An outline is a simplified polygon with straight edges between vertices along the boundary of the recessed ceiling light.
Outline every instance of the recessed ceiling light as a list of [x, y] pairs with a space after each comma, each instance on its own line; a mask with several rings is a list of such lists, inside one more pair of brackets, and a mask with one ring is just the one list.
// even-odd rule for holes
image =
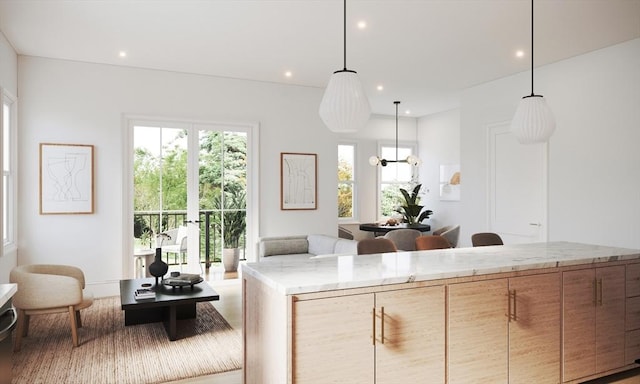
[[384, 86], [382, 85], [377, 85], [376, 89], [379, 91], [380, 91], [384, 90]]
[[515, 54], [516, 57], [519, 58], [523, 58], [525, 56], [525, 52], [522, 50], [517, 50]]
[[411, 113], [411, 111], [409, 110], [405, 110], [405, 114], [407, 114], [407, 115]]
[[292, 77], [292, 73], [291, 71], [287, 71], [284, 73], [285, 77], [289, 78]]
[[119, 57], [123, 58], [127, 56], [127, 52], [125, 51], [120, 51], [118, 55], [119, 55]]
[[357, 27], [360, 29], [364, 29], [368, 26], [367, 25], [366, 21], [360, 21], [357, 23]]

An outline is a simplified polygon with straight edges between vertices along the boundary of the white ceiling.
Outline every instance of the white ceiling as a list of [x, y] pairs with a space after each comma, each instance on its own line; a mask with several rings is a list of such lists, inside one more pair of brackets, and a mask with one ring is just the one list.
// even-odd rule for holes
[[[88, 62], [156, 69], [324, 88], [332, 72], [343, 67], [343, 2], [338, 0], [135, 0], [0, 0], [0, 28], [19, 54]], [[414, 117], [457, 107], [460, 89], [530, 69], [530, 0], [347, 0], [347, 68], [358, 71], [367, 91], [374, 113], [394, 115], [393, 100], [402, 100], [401, 110], [409, 109]], [[537, 0], [535, 4], [535, 56], [536, 66], [556, 61], [632, 39], [640, 37], [640, 0]], [[513, 52], [523, 48], [527, 53], [524, 59], [516, 59]], [[356, 23], [365, 20], [367, 29], [358, 29]], [[125, 59], [117, 55], [122, 49], [128, 53]], [[284, 71], [292, 71], [292, 78], [284, 78]], [[383, 92], [376, 89], [378, 84], [384, 84]], [[522, 89], [523, 96], [531, 89]]]

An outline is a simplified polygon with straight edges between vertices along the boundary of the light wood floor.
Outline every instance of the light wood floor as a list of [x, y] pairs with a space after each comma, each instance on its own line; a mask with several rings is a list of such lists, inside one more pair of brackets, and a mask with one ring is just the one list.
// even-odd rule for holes
[[[242, 325], [242, 295], [240, 282], [237, 273], [229, 274], [220, 269], [222, 267], [213, 267], [206, 276], [210, 285], [220, 294], [220, 301], [213, 302], [216, 308], [234, 329], [241, 329]], [[172, 384], [242, 384], [242, 379], [241, 370], [189, 379], [172, 382]], [[640, 384], [640, 368], [609, 377], [590, 381], [584, 384]]]
[[[242, 329], [242, 292], [240, 281], [237, 273], [225, 273], [221, 266], [212, 266], [208, 272], [204, 274], [208, 282], [220, 296], [220, 300], [213, 302], [214, 306], [218, 311], [234, 329]], [[242, 379], [241, 370], [213, 375], [204, 376], [172, 382], [174, 384], [242, 384]]]

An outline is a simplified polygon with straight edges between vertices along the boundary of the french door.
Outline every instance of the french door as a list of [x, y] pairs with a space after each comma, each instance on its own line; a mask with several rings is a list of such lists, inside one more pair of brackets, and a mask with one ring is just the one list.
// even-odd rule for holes
[[131, 119], [128, 123], [131, 144], [130, 177], [132, 196], [130, 200], [132, 216], [131, 227], [133, 242], [128, 253], [136, 252], [141, 249], [161, 247], [164, 261], [170, 264], [170, 268], [192, 273], [203, 273], [203, 265], [207, 268], [221, 257], [222, 249], [231, 245], [241, 249], [240, 257], [248, 257], [252, 247], [247, 247], [254, 235], [257, 215], [248, 215], [249, 210], [256, 211], [253, 199], [257, 183], [252, 179], [255, 175], [251, 168], [256, 127], [252, 125], [237, 125], [180, 121], [159, 121], [144, 119]]

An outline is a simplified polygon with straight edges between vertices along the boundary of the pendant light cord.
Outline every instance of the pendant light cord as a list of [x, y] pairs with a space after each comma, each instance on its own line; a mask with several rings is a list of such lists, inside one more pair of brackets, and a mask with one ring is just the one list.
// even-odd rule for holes
[[394, 101], [394, 103], [396, 107], [396, 123], [395, 142], [395, 150], [396, 154], [395, 156], [395, 160], [398, 161], [398, 106], [400, 102], [398, 101]]
[[343, 5], [344, 3], [343, 10], [344, 15], [343, 28], [343, 41], [344, 65], [343, 69], [346, 71], [347, 70], [346, 61], [346, 0], [344, 0]]
[[534, 0], [531, 0], [531, 96], [534, 96]]

